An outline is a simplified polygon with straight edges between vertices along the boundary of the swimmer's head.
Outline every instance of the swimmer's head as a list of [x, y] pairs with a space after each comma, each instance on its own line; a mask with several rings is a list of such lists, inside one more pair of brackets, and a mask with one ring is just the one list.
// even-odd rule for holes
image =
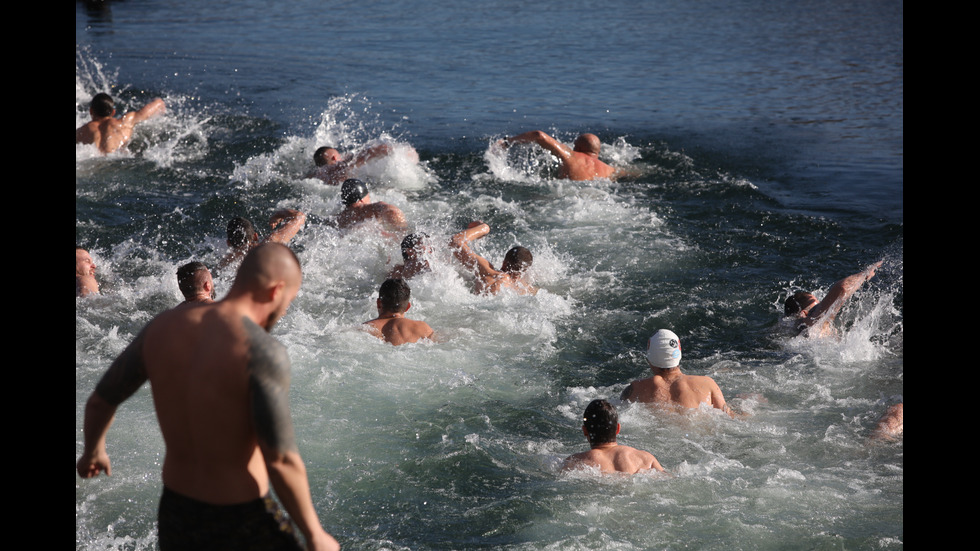
[[243, 217], [235, 217], [228, 222], [227, 229], [227, 241], [230, 246], [237, 249], [245, 247], [258, 240], [257, 233], [251, 221]]
[[616, 441], [616, 437], [619, 430], [618, 414], [614, 406], [604, 399], [595, 399], [587, 406], [583, 418], [583, 425], [586, 430], [589, 441], [592, 446]]
[[577, 152], [598, 155], [601, 147], [601, 143], [599, 139], [596, 135], [588, 133], [581, 134], [575, 141], [573, 149]]
[[96, 266], [89, 252], [83, 248], [76, 245], [76, 276], [92, 276], [95, 274]]
[[316, 150], [313, 157], [315, 165], [319, 167], [326, 165], [331, 165], [342, 160], [342, 157], [338, 150], [334, 148], [326, 146], [322, 146]]
[[341, 190], [341, 197], [344, 204], [348, 206], [355, 204], [369, 194], [366, 184], [362, 180], [351, 178], [343, 182]]
[[382, 284], [379, 291], [378, 304], [379, 310], [385, 312], [394, 312], [398, 313], [406, 311], [409, 308], [411, 295], [411, 290], [407, 283], [402, 279], [398, 278], [386, 279]]
[[178, 287], [186, 299], [192, 299], [201, 291], [205, 290], [206, 285], [213, 280], [210, 272], [204, 263], [197, 261], [193, 261], [179, 267], [176, 273], [178, 281]]
[[112, 116], [115, 113], [114, 102], [110, 95], [103, 93], [99, 93], [94, 96], [90, 105], [90, 113], [95, 117], [99, 117], [99, 118]]
[[521, 246], [514, 246], [506, 254], [501, 267], [501, 271], [509, 273], [516, 273], [521, 274], [531, 267], [533, 260], [532, 253], [527, 249]]
[[423, 253], [429, 236], [427, 234], [419, 232], [407, 235], [401, 242], [401, 252], [404, 260], [408, 260], [411, 255], [418, 255]]
[[784, 305], [784, 315], [788, 317], [795, 317], [804, 316], [815, 306], [820, 303], [813, 294], [808, 292], [799, 291], [787, 298]]
[[664, 329], [660, 329], [648, 340], [647, 355], [647, 359], [651, 366], [656, 368], [667, 369], [678, 367], [682, 356], [679, 338], [676, 334], [669, 330]]

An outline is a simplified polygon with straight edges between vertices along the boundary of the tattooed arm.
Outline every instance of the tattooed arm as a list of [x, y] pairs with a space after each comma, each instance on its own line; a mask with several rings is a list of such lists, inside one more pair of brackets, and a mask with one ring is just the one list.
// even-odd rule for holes
[[313, 505], [305, 467], [296, 445], [289, 403], [290, 365], [288, 355], [284, 347], [250, 319], [243, 318], [243, 323], [250, 338], [250, 357], [248, 365], [251, 410], [259, 445], [263, 455], [273, 488], [284, 507], [303, 533], [310, 549], [339, 549], [337, 542], [323, 530]]
[[144, 329], [113, 363], [104, 375], [86, 403], [84, 423], [84, 451], [76, 466], [77, 473], [83, 478], [91, 478], [103, 472], [107, 475], [111, 475], [111, 466], [105, 446], [107, 432], [114, 419], [114, 414], [119, 404], [135, 393], [147, 379], [142, 353]]

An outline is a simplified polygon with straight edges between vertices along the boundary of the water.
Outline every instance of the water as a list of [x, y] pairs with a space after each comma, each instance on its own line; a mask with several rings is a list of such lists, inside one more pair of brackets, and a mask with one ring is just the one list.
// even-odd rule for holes
[[[214, 265], [224, 252], [224, 224], [233, 215], [264, 221], [278, 207], [296, 207], [310, 215], [294, 244], [304, 266], [304, 288], [274, 333], [289, 349], [293, 364], [291, 405], [320, 520], [346, 549], [898, 549], [903, 547], [903, 443], [868, 445], [867, 435], [887, 405], [903, 399], [903, 19], [901, 3], [657, 2], [608, 2], [598, 15], [586, 3], [452, 2], [349, 3], [163, 2], [76, 4], [76, 127], [85, 122], [90, 96], [107, 90], [129, 109], [163, 96], [169, 111], [139, 127], [131, 150], [104, 158], [76, 146], [76, 240], [96, 258], [103, 295], [76, 301], [76, 458], [81, 451], [83, 403], [108, 365], [150, 318], [180, 301], [174, 271], [190, 259]], [[302, 178], [316, 146], [329, 143], [348, 150], [379, 140], [418, 149], [423, 163], [414, 167], [398, 155], [366, 168], [375, 198], [401, 206], [413, 227], [444, 241], [475, 218], [493, 227], [476, 249], [496, 264], [514, 243], [533, 250], [538, 296], [475, 297], [445, 250], [434, 251], [434, 272], [413, 280], [413, 315], [445, 335], [444, 343], [388, 347], [358, 330], [373, 315], [377, 286], [398, 257], [398, 243], [366, 230], [342, 237], [324, 223], [339, 210], [338, 191]], [[108, 437], [114, 476], [76, 482], [76, 549], [153, 549], [163, 447], [147, 388], [122, 405]], [[746, 417], [735, 421], [709, 411], [663, 416], [615, 399], [629, 381], [647, 374], [641, 352], [648, 336], [662, 326], [680, 334], [686, 372], [712, 376]], [[602, 477], [558, 474], [560, 460], [587, 447], [577, 420], [589, 401], [601, 396], [621, 406], [622, 442], [652, 452], [673, 476]], [[885, 266], [841, 313], [839, 342], [786, 341], [775, 335], [781, 300], [798, 287], [823, 292], [836, 280], [880, 258]], [[538, 127], [569, 143], [580, 131], [595, 131], [604, 141], [603, 159], [636, 167], [640, 175], [615, 182], [573, 182], [550, 179], [555, 163], [537, 149], [516, 148], [503, 158], [488, 150], [493, 139]]]

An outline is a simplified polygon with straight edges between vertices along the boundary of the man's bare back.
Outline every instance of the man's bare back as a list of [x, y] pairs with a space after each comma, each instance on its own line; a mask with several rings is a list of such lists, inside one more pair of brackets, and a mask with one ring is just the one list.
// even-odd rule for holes
[[569, 456], [563, 463], [562, 470], [566, 471], [585, 466], [599, 468], [602, 473], [621, 473], [632, 474], [647, 470], [665, 471], [657, 460], [651, 453], [616, 443], [621, 428], [615, 406], [603, 399], [595, 399], [587, 406], [583, 415], [582, 431], [590, 445], [590, 450]]
[[633, 401], [695, 409], [702, 404], [708, 404], [717, 409], [721, 409], [729, 415], [733, 415], [727, 405], [722, 392], [714, 380], [706, 376], [693, 376], [682, 373], [679, 366], [682, 355], [680, 341], [676, 334], [666, 329], [660, 329], [648, 340], [646, 360], [653, 374], [651, 377], [631, 382], [620, 396], [623, 401]]
[[716, 383], [709, 377], [688, 375], [681, 373], [677, 368], [675, 373], [665, 376], [657, 374], [649, 378], [632, 382], [624, 391], [620, 397], [624, 400], [678, 406], [686, 408], [698, 408], [703, 402], [719, 409], [726, 409], [726, 404], [721, 392]]
[[433, 339], [434, 332], [428, 324], [422, 321], [405, 318], [405, 314], [411, 307], [411, 289], [404, 279], [398, 278], [389, 278], [384, 281], [380, 287], [377, 302], [378, 317], [363, 324], [373, 335], [395, 345], [418, 342], [423, 339]]
[[394, 316], [385, 318], [378, 318], [364, 323], [372, 334], [393, 345], [399, 345], [407, 343], [414, 343], [424, 339], [431, 339], [435, 332], [426, 322], [418, 320], [412, 320], [404, 317]]
[[654, 456], [648, 452], [623, 445], [614, 443], [610, 445], [601, 445], [595, 448], [568, 457], [563, 464], [562, 470], [572, 470], [583, 466], [596, 467], [603, 473], [620, 473], [633, 474], [645, 471], [654, 470], [662, 472], [665, 470]]
[[165, 104], [161, 99], [157, 98], [138, 111], [125, 113], [122, 117], [114, 118], [114, 108], [111, 115], [99, 115], [92, 113], [92, 120], [76, 130], [76, 144], [95, 144], [102, 154], [108, 154], [116, 151], [127, 144], [131, 138], [136, 124], [161, 114], [165, 111]]

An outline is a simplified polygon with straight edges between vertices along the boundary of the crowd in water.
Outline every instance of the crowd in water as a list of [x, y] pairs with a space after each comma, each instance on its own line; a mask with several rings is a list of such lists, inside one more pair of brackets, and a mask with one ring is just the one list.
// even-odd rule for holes
[[[190, 262], [177, 269], [178, 286], [186, 301], [152, 320], [107, 371], [85, 406], [85, 450], [77, 465], [79, 475], [86, 478], [111, 471], [104, 440], [117, 406], [149, 379], [167, 449], [159, 522], [161, 549], [206, 548], [209, 541], [238, 539], [270, 548], [296, 548], [299, 544], [268, 494], [270, 484], [311, 549], [338, 549], [338, 543], [322, 528], [313, 508], [305, 470], [293, 436], [288, 399], [288, 358], [282, 345], [267, 334], [295, 297], [302, 280], [298, 259], [287, 245], [306, 224], [306, 214], [296, 209], [280, 209], [268, 218], [270, 233], [263, 238], [250, 220], [235, 217], [227, 223], [228, 251], [215, 270], [238, 273], [227, 296], [217, 302], [211, 269], [201, 262]], [[343, 208], [331, 223], [342, 231], [371, 222], [384, 234], [401, 239], [402, 263], [394, 267], [378, 288], [377, 317], [364, 323], [365, 331], [395, 346], [426, 340], [440, 342], [439, 329], [409, 317], [412, 278], [428, 270], [427, 251], [445, 245], [471, 278], [473, 292], [486, 296], [506, 292], [530, 296], [538, 291], [527, 275], [534, 257], [528, 248], [516, 246], [508, 250], [499, 267], [474, 251], [472, 244], [490, 233], [490, 225], [477, 220], [458, 230], [446, 244], [435, 243], [424, 233], [409, 233], [405, 215], [398, 206], [372, 199], [368, 183], [352, 176], [354, 169], [393, 151], [382, 144], [346, 154], [327, 146], [317, 149], [309, 176], [339, 188]], [[619, 398], [625, 402], [643, 402], [658, 408], [700, 408], [706, 404], [736, 419], [744, 414], [730, 408], [720, 387], [711, 377], [688, 375], [681, 370], [681, 337], [665, 327], [650, 336], [645, 354], [652, 376], [629, 383]], [[567, 457], [561, 469], [590, 469], [604, 473], [665, 472], [654, 454], [616, 442], [621, 429], [614, 404], [595, 398], [584, 411], [582, 429], [590, 450]], [[791, 338], [836, 338], [834, 320], [852, 295], [874, 275], [880, 261], [831, 285], [823, 300], [804, 290], [786, 299], [784, 315]], [[612, 179], [629, 174], [629, 167], [613, 167], [599, 160], [600, 142], [594, 134], [581, 134], [570, 147], [543, 132], [533, 131], [500, 140], [493, 147], [506, 148], [514, 144], [535, 144], [559, 159], [558, 177], [573, 180]], [[76, 143], [91, 144], [106, 155], [126, 146], [136, 124], [162, 114], [167, 107], [156, 98], [140, 110], [117, 117], [111, 97], [99, 93], [91, 102], [92, 121], [76, 130]], [[76, 244], [76, 298], [100, 293], [94, 260], [85, 248]], [[875, 439], [902, 438], [904, 407], [892, 404], [869, 437]], [[251, 418], [238, 418], [229, 412], [251, 410]]]

